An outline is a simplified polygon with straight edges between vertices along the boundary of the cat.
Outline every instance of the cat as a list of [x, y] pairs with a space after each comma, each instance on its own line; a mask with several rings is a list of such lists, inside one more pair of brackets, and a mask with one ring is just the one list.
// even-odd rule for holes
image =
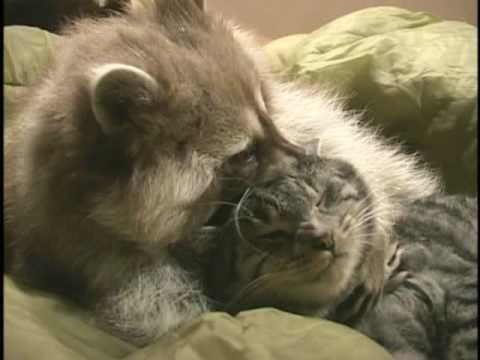
[[[394, 272], [408, 272], [409, 276], [404, 283], [386, 296], [372, 315], [361, 320], [356, 325], [357, 329], [371, 336], [391, 351], [396, 359], [422, 359], [469, 360], [478, 359], [478, 206], [476, 198], [463, 195], [449, 195], [435, 194], [412, 202], [409, 206], [409, 212], [397, 222], [394, 228], [394, 241], [399, 243], [402, 251], [400, 264]], [[395, 326], [387, 326], [386, 319]]]
[[303, 315], [328, 319], [348, 324], [372, 338], [391, 352], [395, 359], [441, 359], [450, 360], [477, 359], [477, 240], [478, 231], [476, 198], [457, 195], [435, 194], [413, 201], [407, 206], [408, 210], [395, 224], [391, 244], [384, 266], [387, 279], [382, 300], [368, 312], [350, 314], [358, 287], [369, 275], [365, 270], [364, 257], [375, 248], [378, 235], [378, 215], [383, 209], [376, 208], [373, 195], [355, 168], [344, 161], [313, 156], [299, 163], [296, 174], [280, 177], [266, 185], [252, 187], [237, 206], [224, 226], [217, 229], [209, 229], [212, 245], [203, 255], [210, 253], [209, 259], [204, 262], [207, 286], [220, 309], [234, 313], [255, 307], [270, 306]]
[[267, 182], [290, 170], [305, 156], [303, 145], [313, 139], [320, 138], [318, 152], [349, 160], [360, 170], [383, 212], [377, 216], [382, 235], [375, 256], [367, 257], [367, 276], [358, 299], [360, 308], [370, 307], [378, 300], [384, 281], [383, 264], [391, 227], [406, 201], [435, 191], [438, 187], [436, 176], [419, 166], [416, 158], [402, 154], [398, 146], [386, 143], [360, 124], [360, 118], [342, 109], [336, 98], [300, 85], [279, 83], [269, 72], [263, 53], [250, 35], [219, 16], [205, 12], [203, 2], [198, 0], [151, 0], [127, 7], [124, 13], [102, 19], [82, 19], [64, 30], [52, 63], [25, 98], [23, 107], [5, 133], [4, 223], [5, 227], [6, 272], [19, 280], [66, 296], [93, 311], [100, 326], [124, 339], [141, 346], [173, 331], [212, 307], [199, 276], [185, 269], [170, 252], [171, 244], [188, 243], [205, 225], [216, 224], [226, 212], [224, 204], [236, 201], [248, 186]]

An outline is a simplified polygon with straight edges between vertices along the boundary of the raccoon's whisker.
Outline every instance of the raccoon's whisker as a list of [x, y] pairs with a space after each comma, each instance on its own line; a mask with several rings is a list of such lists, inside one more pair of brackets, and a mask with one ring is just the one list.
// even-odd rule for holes
[[[213, 201], [209, 202], [201, 202], [197, 205], [209, 207], [217, 205], [223, 205], [230, 206], [233, 208], [234, 208], [240, 205], [237, 203], [226, 201]], [[240, 210], [248, 212], [253, 218], [253, 215], [251, 211], [250, 212], [247, 208], [243, 208]]]
[[250, 186], [251, 184], [251, 183], [244, 179], [240, 177], [234, 177], [218, 176], [217, 179], [223, 181], [223, 180], [230, 181], [239, 181]]
[[243, 235], [240, 229], [240, 220], [245, 219], [254, 222], [258, 220], [254, 217], [252, 216], [242, 215], [244, 216], [239, 216], [231, 218], [225, 223], [225, 227], [232, 223], [234, 223], [235, 227], [235, 229], [241, 240], [242, 241], [247, 245], [258, 253], [263, 254], [267, 253], [266, 251], [259, 248], [253, 243], [249, 240], [243, 237]]
[[235, 220], [248, 220], [254, 222], [258, 220], [253, 216], [251, 215], [246, 214], [248, 215], [243, 215], [239, 216], [235, 219], [236, 218], [230, 218], [225, 224], [225, 225], [229, 224], [233, 222], [235, 222]]
[[258, 293], [258, 290], [267, 291], [270, 289], [278, 286], [284, 284], [285, 280], [290, 277], [295, 280], [298, 280], [299, 273], [309, 273], [316, 268], [316, 264], [309, 262], [304, 262], [303, 259], [296, 259], [282, 265], [282, 269], [278, 271], [270, 272], [262, 275], [246, 284], [236, 295], [231, 302], [226, 306], [231, 307], [244, 303], [247, 304], [253, 300]]
[[246, 189], [237, 205], [234, 210], [234, 223], [236, 231], [238, 235], [242, 241], [247, 242], [242, 234], [239, 222], [239, 214], [241, 208], [242, 208], [244, 201], [249, 197], [247, 196], [251, 193], [252, 189], [251, 187], [250, 187]]
[[263, 274], [246, 284], [237, 294], [234, 301], [237, 302], [241, 299], [243, 299], [246, 297], [251, 296], [251, 294], [261, 286], [265, 287], [267, 285], [273, 280], [277, 279], [275, 278], [283, 279], [284, 275], [287, 274], [292, 273], [292, 270], [297, 270], [289, 268], [290, 269], [285, 270], [285, 267], [290, 267], [294, 262], [289, 262], [283, 266], [283, 269], [279, 271], [270, 272]]
[[286, 278], [291, 277], [294, 279], [298, 279], [299, 273], [308, 273], [315, 268], [315, 264], [296, 261], [292, 261], [292, 262], [285, 264], [283, 269], [279, 271], [272, 272], [265, 274], [258, 278], [259, 281], [256, 281], [250, 289], [245, 289], [246, 293], [244, 295], [252, 296], [256, 290], [258, 290], [261, 285], [263, 290], [267, 290], [271, 288], [279, 285], [284, 284]]
[[237, 203], [226, 201], [210, 201], [208, 202], [198, 202], [197, 205], [204, 206], [221, 205], [227, 205], [232, 207], [232, 208], [238, 205]]
[[227, 305], [226, 308], [228, 309], [236, 306], [240, 304], [248, 302], [258, 288], [264, 285], [264, 283], [268, 283], [268, 279], [271, 274], [265, 274], [247, 283], [244, 287], [240, 289], [237, 293]]

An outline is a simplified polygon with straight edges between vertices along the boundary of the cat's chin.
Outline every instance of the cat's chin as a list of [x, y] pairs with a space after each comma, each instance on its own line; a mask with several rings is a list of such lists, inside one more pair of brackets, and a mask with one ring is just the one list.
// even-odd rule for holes
[[344, 269], [347, 268], [345, 258], [338, 258], [331, 256], [327, 262], [322, 257], [318, 264], [317, 268], [311, 265], [307, 267], [303, 278], [298, 277], [295, 283], [288, 286], [284, 286], [282, 290], [282, 296], [286, 299], [300, 303], [304, 303], [306, 307], [312, 306], [320, 308], [325, 304], [332, 303], [344, 290], [348, 283], [349, 275]]

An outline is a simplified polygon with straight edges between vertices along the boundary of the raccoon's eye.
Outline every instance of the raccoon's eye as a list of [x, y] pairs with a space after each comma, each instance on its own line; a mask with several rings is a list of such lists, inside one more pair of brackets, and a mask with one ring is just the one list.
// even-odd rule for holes
[[229, 158], [228, 162], [233, 165], [246, 165], [255, 161], [256, 161], [256, 147], [255, 145], [251, 145], [244, 150], [236, 154], [235, 154]]
[[257, 145], [253, 143], [245, 149], [235, 154], [228, 158], [224, 166], [224, 170], [228, 173], [233, 174], [240, 176], [247, 177], [254, 173], [258, 166]]

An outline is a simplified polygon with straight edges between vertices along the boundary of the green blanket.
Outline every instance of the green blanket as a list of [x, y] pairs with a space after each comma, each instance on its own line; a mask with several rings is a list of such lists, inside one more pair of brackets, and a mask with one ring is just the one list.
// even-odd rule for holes
[[[406, 142], [406, 150], [419, 150], [432, 165], [440, 170], [451, 192], [470, 192], [476, 190], [476, 149], [477, 47], [476, 28], [461, 22], [444, 21], [424, 13], [416, 13], [392, 7], [368, 9], [342, 17], [310, 34], [294, 35], [274, 41], [266, 47], [274, 71], [287, 78], [294, 78], [322, 85], [331, 85], [349, 97], [349, 106], [353, 109], [364, 109], [373, 125], [382, 125], [386, 134], [396, 136]], [[181, 359], [204, 360], [228, 358], [232, 360], [251, 359], [339, 359], [390, 359], [383, 349], [362, 335], [343, 326], [322, 320], [304, 318], [271, 309], [263, 309], [242, 313], [235, 318], [223, 313], [206, 314], [180, 334], [176, 341], [163, 340], [139, 350], [95, 328], [89, 315], [58, 298], [23, 287], [5, 276], [5, 354], [7, 359], [131, 359]], [[16, 106], [20, 106], [23, 89], [34, 82], [51, 58], [56, 46], [60, 46], [57, 36], [36, 29], [24, 27], [10, 27], [5, 30], [4, 56], [5, 126], [9, 125]]]
[[341, 360], [355, 359], [360, 360], [391, 360], [390, 356], [379, 346], [361, 334], [344, 326], [323, 320], [309, 319], [271, 309], [263, 309], [245, 312], [233, 317], [223, 313], [210, 313], [203, 316], [179, 334], [178, 339], [174, 341], [159, 341], [143, 349], [139, 350], [99, 330], [90, 324], [92, 319], [86, 313], [59, 299], [34, 290], [23, 288], [6, 277], [5, 286], [5, 350], [6, 360], [61, 360], [124, 359], [129, 360], [154, 359], [203, 360], [223, 359], [238, 360], [336, 359]]

